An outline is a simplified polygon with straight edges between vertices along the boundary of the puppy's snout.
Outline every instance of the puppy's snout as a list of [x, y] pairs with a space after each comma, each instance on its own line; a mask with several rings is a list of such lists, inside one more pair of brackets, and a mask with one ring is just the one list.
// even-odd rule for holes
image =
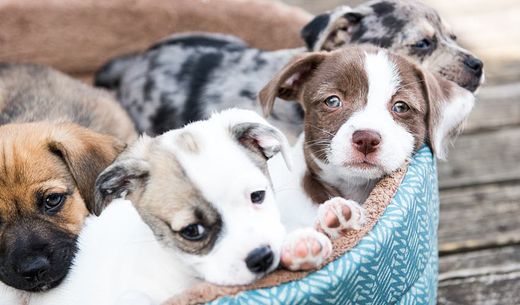
[[466, 56], [464, 60], [464, 64], [466, 68], [467, 69], [476, 75], [479, 76], [482, 74], [483, 64], [483, 62], [474, 56], [469, 55], [467, 56]]
[[32, 257], [21, 261], [16, 269], [19, 274], [28, 281], [37, 281], [42, 279], [49, 270], [51, 266], [49, 261], [47, 257], [41, 256], [35, 256], [37, 257]]
[[378, 148], [381, 142], [381, 138], [380, 134], [374, 131], [368, 130], [360, 130], [355, 132], [354, 132], [352, 137], [352, 141], [354, 148], [365, 155], [375, 152]]
[[265, 272], [272, 266], [274, 259], [274, 254], [269, 246], [262, 246], [251, 251], [248, 255], [245, 260], [247, 267], [251, 272], [256, 273], [260, 273]]

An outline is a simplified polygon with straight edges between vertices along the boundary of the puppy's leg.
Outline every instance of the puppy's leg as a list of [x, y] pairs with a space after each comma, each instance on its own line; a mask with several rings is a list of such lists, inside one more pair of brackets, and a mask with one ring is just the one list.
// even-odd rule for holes
[[312, 228], [305, 228], [290, 232], [285, 238], [281, 256], [281, 265], [285, 268], [292, 271], [307, 270], [318, 269], [332, 253], [332, 245], [330, 239], [322, 233], [318, 232]]
[[333, 239], [337, 238], [343, 234], [347, 230], [360, 230], [365, 221], [364, 210], [357, 202], [351, 200], [347, 200], [340, 197], [335, 197], [328, 200], [319, 207], [318, 212], [318, 218], [316, 224], [316, 229], [321, 232], [323, 232]]

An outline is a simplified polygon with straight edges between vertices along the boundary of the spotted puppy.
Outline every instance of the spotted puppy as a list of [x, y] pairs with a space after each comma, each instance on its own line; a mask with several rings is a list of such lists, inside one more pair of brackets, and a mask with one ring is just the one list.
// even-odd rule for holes
[[[296, 55], [306, 53], [305, 49], [291, 49], [268, 52], [248, 47], [245, 43], [234, 37], [214, 34], [190, 34], [186, 35], [175, 35], [158, 43], [143, 53], [115, 59], [100, 69], [96, 76], [96, 85], [117, 89], [119, 101], [130, 113], [140, 130], [152, 134], [160, 134], [169, 129], [182, 126], [188, 122], [208, 117], [213, 111], [234, 107], [260, 111], [260, 106], [256, 100], [258, 91], [286, 64]], [[307, 51], [332, 50], [355, 44], [370, 44], [390, 49], [398, 54], [407, 56], [427, 69], [474, 92], [483, 80], [483, 63], [469, 52], [458, 45], [454, 34], [433, 9], [415, 1], [378, 0], [368, 2], [353, 9], [343, 6], [315, 18], [300, 32], [307, 45]], [[277, 103], [269, 120], [288, 134], [295, 138], [301, 131], [303, 113], [298, 103]]]
[[310, 269], [320, 265], [331, 252], [330, 240], [326, 236], [333, 238], [341, 235], [344, 230], [359, 229], [364, 221], [362, 204], [378, 180], [400, 168], [424, 142], [428, 143], [437, 157], [445, 159], [447, 144], [469, 114], [474, 104], [474, 97], [470, 92], [449, 81], [434, 75], [403, 57], [383, 49], [351, 47], [329, 52], [309, 53], [299, 57], [282, 69], [260, 93], [260, 100], [266, 114], [270, 113], [276, 98], [298, 100], [304, 111], [304, 132], [293, 149], [294, 171], [289, 173], [275, 157], [269, 165], [282, 215], [283, 222], [290, 232], [282, 256], [282, 264], [291, 270]]
[[149, 299], [148, 304], [157, 304], [202, 280], [221, 285], [235, 285], [250, 284], [278, 266], [285, 230], [281, 223], [267, 168], [267, 160], [280, 151], [285, 152], [288, 146], [286, 138], [254, 112], [233, 109], [212, 116], [209, 120], [193, 123], [180, 130], [173, 130], [155, 138], [143, 137], [134, 144], [98, 177], [96, 184], [96, 208], [101, 209], [115, 199], [124, 196], [134, 204], [139, 216], [128, 202], [111, 203], [99, 218], [91, 219], [80, 236], [80, 249], [69, 277], [62, 285], [48, 292], [30, 297], [26, 305], [93, 304], [133, 304], [129, 299]]

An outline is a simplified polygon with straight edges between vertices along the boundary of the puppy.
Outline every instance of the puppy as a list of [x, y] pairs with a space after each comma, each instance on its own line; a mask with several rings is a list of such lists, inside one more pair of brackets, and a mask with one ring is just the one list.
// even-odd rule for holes
[[428, 143], [437, 157], [445, 159], [447, 144], [469, 114], [475, 100], [471, 93], [451, 82], [434, 75], [403, 57], [383, 49], [371, 48], [344, 48], [336, 51], [309, 53], [299, 57], [282, 69], [262, 90], [259, 95], [265, 113], [270, 114], [276, 98], [298, 100], [304, 111], [304, 132], [294, 148], [293, 155], [296, 164], [294, 172], [287, 172], [275, 157], [269, 165], [284, 224], [290, 233], [282, 255], [282, 264], [291, 270], [310, 269], [320, 265], [331, 252], [330, 241], [323, 233], [332, 238], [339, 237], [344, 230], [360, 228], [364, 220], [361, 204], [365, 201], [377, 181], [401, 167], [424, 142]]
[[30, 297], [27, 305], [94, 304], [126, 304], [137, 296], [156, 304], [202, 280], [222, 285], [239, 285], [251, 283], [277, 267], [285, 230], [281, 223], [267, 168], [267, 160], [280, 151], [286, 152], [288, 145], [284, 136], [254, 112], [241, 110], [230, 110], [214, 115], [207, 121], [193, 123], [182, 129], [168, 132], [156, 138], [143, 137], [136, 142], [99, 176], [96, 183], [96, 208], [101, 209], [115, 198], [126, 196], [134, 205], [140, 217], [128, 202], [111, 203], [101, 216], [89, 222], [80, 236], [80, 249], [70, 275], [63, 284], [51, 291]]
[[124, 148], [124, 141], [128, 141], [135, 137], [134, 128], [129, 118], [109, 94], [89, 87], [71, 79], [60, 73], [43, 67], [31, 65], [1, 64], [0, 71], [0, 178], [0, 281], [17, 289], [33, 292], [48, 290], [58, 285], [67, 274], [77, 248], [76, 240], [85, 218], [91, 212], [97, 213], [94, 203], [94, 184], [97, 176]]
[[[296, 55], [304, 53], [305, 49], [293, 49], [267, 52], [250, 47], [235, 37], [210, 34], [192, 34], [188, 35], [175, 35], [157, 44], [142, 54], [135, 54], [113, 60], [100, 69], [96, 76], [96, 85], [117, 89], [118, 98], [125, 109], [129, 111], [139, 129], [149, 134], [159, 134], [169, 129], [182, 126], [188, 122], [208, 117], [213, 111], [234, 107], [260, 111], [260, 106], [256, 101], [258, 91], [286, 64]], [[318, 16], [301, 31], [309, 51], [332, 50], [355, 44], [371, 44], [389, 49], [401, 55], [407, 56], [427, 69], [457, 83], [471, 91], [475, 91], [483, 80], [483, 65], [480, 60], [457, 44], [455, 36], [434, 10], [416, 1], [378, 0], [369, 2], [353, 9], [343, 6], [331, 12]], [[277, 103], [270, 119], [272, 123], [294, 139], [301, 131], [303, 116], [301, 108], [295, 103]]]

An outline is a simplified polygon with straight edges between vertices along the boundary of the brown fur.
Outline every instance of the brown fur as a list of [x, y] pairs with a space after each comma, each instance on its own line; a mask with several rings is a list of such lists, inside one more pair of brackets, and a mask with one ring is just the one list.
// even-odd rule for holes
[[[94, 186], [97, 175], [110, 164], [125, 147], [125, 143], [137, 137], [132, 122], [115, 100], [106, 92], [89, 87], [58, 72], [41, 66], [20, 64], [0, 64], [0, 173], [0, 263], [0, 280], [16, 288], [31, 291], [39, 291], [51, 288], [58, 284], [67, 273], [76, 250], [76, 239], [88, 213], [100, 213], [95, 209]], [[49, 262], [48, 270], [37, 276], [24, 275], [19, 266], [29, 266], [35, 263], [31, 259]], [[54, 209], [45, 206], [50, 196], [60, 196], [58, 207]]]
[[[204, 254], [210, 251], [216, 241], [222, 225], [219, 213], [203, 197], [190, 180], [173, 154], [161, 146], [158, 139], [144, 137], [135, 142], [132, 147], [124, 152], [113, 165], [109, 167], [99, 176], [96, 187], [99, 193], [98, 200], [98, 209], [102, 209], [106, 202], [112, 200], [112, 195], [107, 197], [107, 189], [115, 196], [123, 192], [127, 193], [127, 198], [131, 200], [140, 213], [142, 217], [162, 243], [172, 248], [178, 248], [185, 252], [190, 253]], [[199, 223], [204, 225], [207, 231], [206, 237], [199, 241], [188, 241], [180, 236], [180, 231], [187, 226], [194, 223]]]
[[[212, 249], [222, 225], [219, 213], [206, 201], [187, 176], [173, 154], [163, 149], [158, 145], [153, 145], [149, 154], [146, 158], [150, 165], [149, 178], [140, 198], [134, 203], [147, 223], [165, 244], [173, 248], [178, 248], [187, 253], [202, 254], [208, 253]], [[202, 223], [207, 230], [208, 236], [200, 241], [188, 241], [180, 236], [179, 232], [185, 227], [194, 223]]]
[[49, 123], [31, 123], [29, 124], [11, 124], [0, 127], [0, 168], [2, 172], [0, 179], [0, 216], [4, 222], [16, 222], [18, 217], [28, 214], [39, 213], [40, 205], [35, 200], [39, 193], [62, 192], [71, 194], [59, 214], [59, 220], [55, 223], [70, 233], [78, 233], [89, 210], [93, 204], [94, 180], [98, 173], [114, 160], [118, 153], [124, 148], [120, 145], [114, 145], [111, 137], [91, 132], [72, 124], [63, 123], [57, 126]]
[[[261, 91], [259, 95], [265, 113], [269, 114], [276, 98], [291, 99], [297, 98], [305, 112], [304, 121], [305, 140], [304, 149], [308, 171], [302, 182], [305, 190], [315, 202], [323, 202], [332, 196], [336, 196], [339, 192], [319, 179], [320, 170], [313, 160], [313, 157], [328, 163], [325, 152], [332, 139], [342, 125], [357, 111], [361, 110], [367, 104], [368, 82], [363, 60], [365, 52], [374, 53], [379, 50], [372, 47], [351, 47], [327, 53], [312, 53], [296, 58], [277, 74]], [[442, 103], [447, 102], [454, 88], [458, 88], [455, 84], [433, 75], [402, 57], [389, 52], [389, 57], [397, 66], [401, 80], [401, 87], [388, 102], [389, 111], [395, 102], [402, 100], [410, 106], [410, 111], [400, 114], [392, 113], [395, 121], [414, 135], [414, 149], [418, 150], [424, 141], [433, 138], [441, 111]], [[344, 105], [339, 109], [329, 109], [324, 102], [328, 96], [338, 96]], [[430, 141], [434, 152], [439, 149]]]

